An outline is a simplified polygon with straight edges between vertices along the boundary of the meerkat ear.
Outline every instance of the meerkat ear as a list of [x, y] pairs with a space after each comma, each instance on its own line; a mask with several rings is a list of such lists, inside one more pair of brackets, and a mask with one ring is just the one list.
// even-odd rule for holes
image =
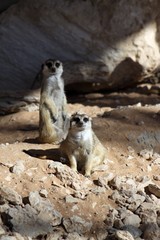
[[41, 65], [41, 71], [44, 67], [44, 64]]

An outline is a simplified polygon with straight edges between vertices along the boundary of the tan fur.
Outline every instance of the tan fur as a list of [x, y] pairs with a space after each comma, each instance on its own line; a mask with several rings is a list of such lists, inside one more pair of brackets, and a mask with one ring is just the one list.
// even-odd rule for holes
[[49, 59], [42, 66], [42, 74], [43, 78], [42, 81], [41, 92], [39, 112], [39, 138], [40, 142], [47, 143], [52, 143], [56, 144], [63, 140], [65, 138], [68, 131], [68, 125], [67, 102], [66, 97], [64, 91], [64, 85], [63, 80], [61, 76], [63, 72], [63, 67], [61, 62], [57, 60], [53, 60]]
[[[91, 118], [84, 114], [79, 114], [77, 113], [72, 115], [70, 122], [70, 126], [68, 134], [66, 139], [61, 143], [60, 148], [61, 152], [63, 156], [68, 158], [70, 163], [70, 167], [74, 170], [77, 171], [77, 167], [83, 168], [85, 176], [90, 176], [91, 173], [94, 167], [102, 163], [105, 159], [106, 150], [99, 140], [95, 134], [92, 129], [91, 122]], [[86, 120], [88, 122], [84, 122], [85, 119], [88, 119], [88, 121]]]

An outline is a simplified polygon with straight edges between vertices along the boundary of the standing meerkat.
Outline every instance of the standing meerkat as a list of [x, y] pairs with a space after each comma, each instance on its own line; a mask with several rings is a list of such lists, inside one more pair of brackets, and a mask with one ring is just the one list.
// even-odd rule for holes
[[92, 128], [91, 118], [84, 114], [83, 114], [76, 113], [71, 116], [70, 123], [70, 127], [66, 139], [61, 143], [60, 148], [62, 155], [67, 157], [70, 163], [70, 167], [74, 170], [77, 171], [77, 166], [85, 170], [84, 171], [85, 176], [90, 176], [91, 172], [95, 166], [96, 166], [102, 163], [105, 159], [106, 150], [97, 137], [93, 131]]
[[41, 90], [40, 100], [39, 115], [39, 138], [40, 142], [57, 144], [65, 138], [68, 131], [68, 126], [69, 122], [66, 108], [67, 104], [66, 95], [65, 97], [64, 88], [64, 83], [62, 78], [63, 68], [62, 62], [58, 61], [60, 60], [55, 60], [49, 59], [42, 65], [41, 72], [42, 79]]

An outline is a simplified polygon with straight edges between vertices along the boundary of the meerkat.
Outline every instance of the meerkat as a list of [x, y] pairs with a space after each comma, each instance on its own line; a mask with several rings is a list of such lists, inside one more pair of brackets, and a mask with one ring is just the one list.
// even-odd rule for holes
[[62, 78], [63, 68], [62, 61], [49, 59], [42, 65], [41, 74], [42, 78], [41, 91], [40, 99], [39, 114], [39, 141], [45, 143], [50, 143], [57, 144], [65, 138], [68, 131], [69, 124], [69, 120], [67, 112], [67, 103], [66, 96], [64, 90], [64, 82]]
[[101, 164], [105, 160], [106, 150], [97, 137], [92, 129], [92, 120], [89, 116], [85, 114], [76, 113], [71, 116], [69, 129], [68, 134], [65, 140], [61, 142], [60, 149], [63, 157], [67, 157], [69, 161], [70, 165], [70, 166], [73, 170], [77, 171], [77, 167], [83, 169], [84, 171], [85, 176], [90, 176], [92, 171], [94, 167]]

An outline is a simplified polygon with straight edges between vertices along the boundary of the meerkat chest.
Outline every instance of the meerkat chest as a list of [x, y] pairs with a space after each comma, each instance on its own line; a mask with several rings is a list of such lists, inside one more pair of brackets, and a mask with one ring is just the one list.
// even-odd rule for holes
[[47, 96], [53, 99], [53, 101], [59, 103], [63, 99], [64, 95], [64, 89], [63, 80], [60, 78], [54, 77], [56, 76], [52, 76], [48, 78], [45, 82], [43, 88], [43, 92], [45, 92]]
[[92, 145], [93, 145], [92, 141], [93, 141], [92, 135], [92, 131], [88, 130], [90, 131], [85, 131], [79, 132], [75, 135], [74, 142], [74, 151], [75, 155], [79, 156], [86, 155], [90, 154], [92, 150]]

